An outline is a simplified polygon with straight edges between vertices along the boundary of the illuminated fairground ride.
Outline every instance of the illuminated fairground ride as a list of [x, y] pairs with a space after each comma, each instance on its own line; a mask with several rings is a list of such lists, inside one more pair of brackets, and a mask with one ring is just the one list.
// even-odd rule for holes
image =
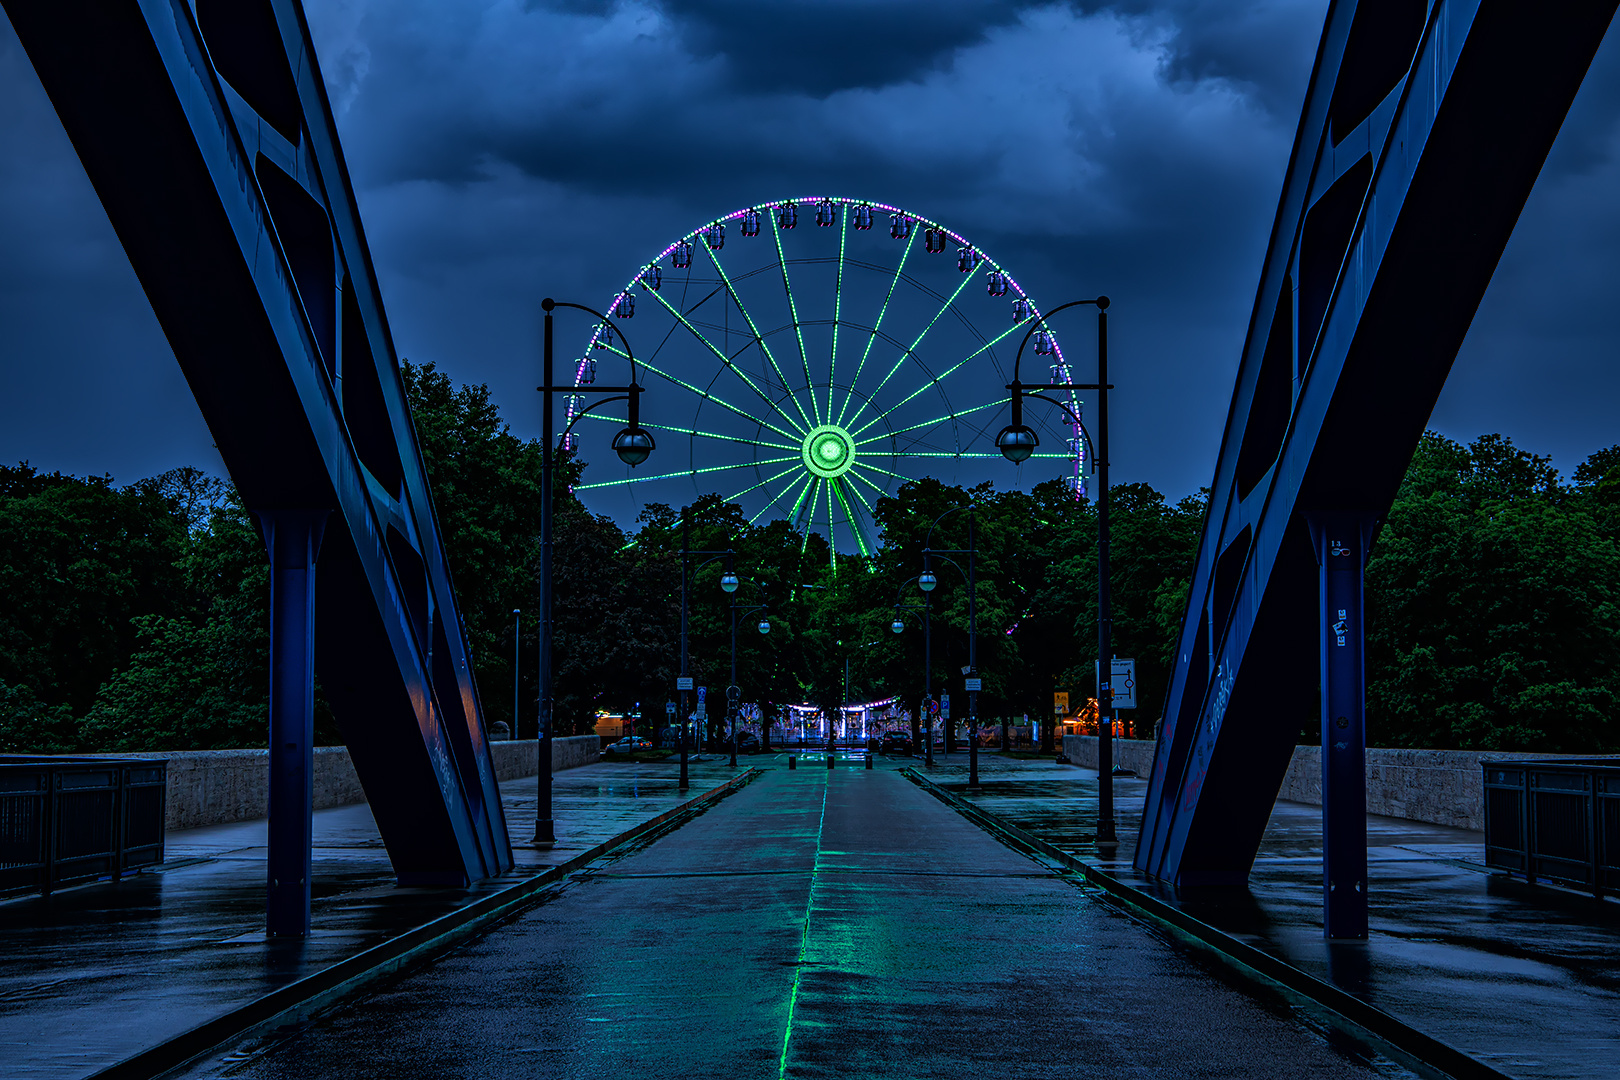
[[[639, 421], [658, 441], [658, 455], [643, 469], [596, 463], [576, 489], [592, 508], [628, 522], [648, 502], [679, 506], [710, 490], [742, 505], [752, 521], [779, 515], [804, 535], [819, 530], [834, 550], [874, 552], [876, 502], [905, 482], [927, 476], [966, 485], [1007, 476], [993, 436], [1005, 423], [1013, 356], [1040, 312], [1012, 275], [959, 233], [897, 206], [845, 198], [813, 197], [747, 206], [709, 222], [672, 243], [638, 271], [607, 307], [627, 333], [649, 388]], [[1054, 408], [1043, 419], [1041, 449], [1018, 470], [1019, 485], [1060, 477], [1082, 498], [1087, 451], [1080, 426]], [[623, 351], [619, 337], [599, 325], [575, 363], [576, 394], [567, 401], [568, 421], [573, 422], [603, 360]], [[1028, 343], [1055, 383], [1074, 383], [1055, 335], [1042, 327]], [[1055, 391], [1079, 418], [1082, 406], [1071, 391]], [[593, 411], [579, 418], [624, 423]]]

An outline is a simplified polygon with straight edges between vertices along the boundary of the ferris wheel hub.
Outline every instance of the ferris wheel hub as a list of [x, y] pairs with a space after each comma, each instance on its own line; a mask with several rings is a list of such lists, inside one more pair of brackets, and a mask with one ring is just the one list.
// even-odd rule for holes
[[806, 469], [816, 476], [825, 479], [834, 479], [847, 473], [855, 463], [856, 451], [854, 439], [844, 428], [834, 424], [822, 424], [811, 429], [802, 442], [801, 453]]

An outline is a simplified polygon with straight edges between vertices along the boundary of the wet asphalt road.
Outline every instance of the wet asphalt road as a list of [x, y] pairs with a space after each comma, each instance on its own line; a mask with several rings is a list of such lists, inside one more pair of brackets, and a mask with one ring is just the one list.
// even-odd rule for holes
[[1323, 1077], [1405, 1074], [1337, 1037], [1320, 1034], [1280, 1003], [1258, 999], [1070, 882], [1002, 845], [891, 770], [773, 771], [672, 834], [598, 863], [542, 905], [436, 962], [298, 1032], [191, 1070], [189, 1077], [293, 1078], [807, 1077]]

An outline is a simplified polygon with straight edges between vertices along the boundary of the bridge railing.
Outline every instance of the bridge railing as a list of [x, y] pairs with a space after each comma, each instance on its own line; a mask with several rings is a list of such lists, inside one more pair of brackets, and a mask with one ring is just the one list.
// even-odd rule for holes
[[1549, 760], [1488, 760], [1481, 763], [1484, 773], [1484, 812], [1486, 865], [1524, 876], [1528, 882], [1543, 880], [1587, 890], [1598, 896], [1620, 893], [1620, 757]]
[[44, 895], [61, 886], [108, 877], [117, 880], [124, 872], [163, 861], [166, 761], [162, 759], [117, 760], [0, 755], [0, 895], [37, 891]]

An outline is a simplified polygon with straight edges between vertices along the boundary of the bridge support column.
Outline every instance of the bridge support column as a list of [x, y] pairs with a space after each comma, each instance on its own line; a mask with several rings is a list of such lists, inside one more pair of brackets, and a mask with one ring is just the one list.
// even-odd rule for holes
[[1323, 800], [1324, 936], [1330, 939], [1366, 939], [1368, 932], [1365, 752], [1365, 702], [1363, 576], [1367, 550], [1376, 518], [1364, 512], [1311, 513], [1308, 518], [1320, 570], [1322, 796]]
[[270, 560], [270, 633], [269, 824], [267, 872], [267, 932], [272, 936], [306, 936], [310, 928], [313, 767], [313, 691], [316, 562], [328, 510], [275, 510], [259, 512]]

